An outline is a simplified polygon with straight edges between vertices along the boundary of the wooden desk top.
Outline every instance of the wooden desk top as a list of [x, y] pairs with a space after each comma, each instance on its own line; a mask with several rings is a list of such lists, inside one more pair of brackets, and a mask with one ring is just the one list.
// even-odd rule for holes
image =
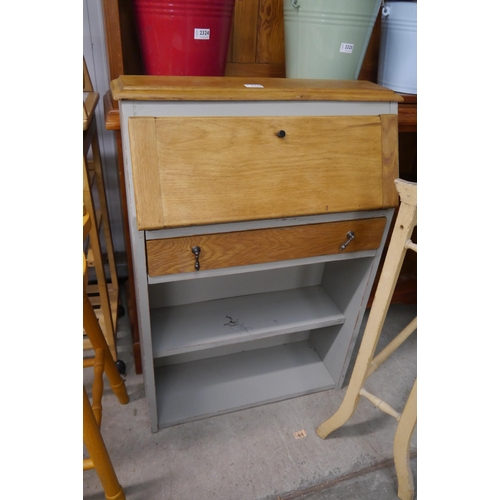
[[285, 78], [250, 77], [203, 77], [181, 76], [137, 76], [125, 75], [113, 80], [110, 85], [113, 98], [117, 100], [125, 99], [140, 100], [158, 100], [175, 101], [179, 100], [200, 101], [354, 101], [403, 102], [402, 98], [393, 91], [368, 81], [346, 80], [293, 79]]
[[[111, 82], [111, 90], [103, 97], [107, 130], [120, 130], [119, 112], [116, 99], [153, 100], [279, 100], [330, 100], [389, 101], [398, 102], [398, 123], [400, 132], [415, 132], [417, 121], [417, 95], [399, 94], [370, 82], [364, 81], [320, 80], [301, 80], [281, 78], [217, 77], [181, 77], [121, 76]], [[245, 84], [260, 84], [265, 88], [245, 87]]]

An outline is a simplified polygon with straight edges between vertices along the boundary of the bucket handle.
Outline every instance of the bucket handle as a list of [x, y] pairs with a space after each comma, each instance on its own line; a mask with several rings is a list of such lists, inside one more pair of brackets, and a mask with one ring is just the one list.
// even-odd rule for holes
[[298, 2], [298, 0], [291, 0], [292, 7], [298, 9], [300, 6]]

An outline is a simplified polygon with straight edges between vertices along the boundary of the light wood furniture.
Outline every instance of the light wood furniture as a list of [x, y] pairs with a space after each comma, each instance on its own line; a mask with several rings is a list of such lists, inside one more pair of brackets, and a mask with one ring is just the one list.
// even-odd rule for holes
[[346, 394], [341, 406], [333, 416], [318, 427], [317, 434], [324, 439], [334, 431], [342, 426], [353, 414], [362, 395], [376, 406], [398, 420], [394, 443], [394, 453], [398, 484], [398, 495], [401, 500], [412, 500], [414, 496], [414, 485], [409, 460], [410, 440], [417, 420], [417, 381], [413, 386], [404, 409], [401, 414], [382, 400], [364, 389], [364, 385], [368, 377], [384, 363], [387, 359], [417, 328], [417, 317], [386, 347], [375, 357], [375, 352], [405, 255], [408, 249], [416, 252], [417, 248], [410, 238], [417, 223], [417, 184], [397, 179], [396, 184], [401, 200], [401, 204], [395, 224], [388, 250], [360, 348]]
[[[103, 487], [106, 499], [125, 500], [124, 492], [118, 480], [103, 438], [100, 431], [102, 415], [103, 376], [104, 372], [110, 383], [111, 388], [122, 405], [128, 403], [128, 394], [124, 383], [119, 373], [101, 329], [93, 307], [87, 294], [88, 271], [86, 258], [84, 254], [83, 263], [83, 325], [94, 352], [94, 357], [84, 357], [84, 368], [93, 367], [94, 371], [94, 379], [92, 389], [92, 405], [84, 386], [83, 391], [83, 440], [90, 458], [84, 459], [83, 464], [83, 471], [95, 469]], [[83, 235], [85, 241], [91, 230], [91, 218], [84, 206], [83, 223]]]
[[[113, 357], [117, 361], [116, 342], [116, 329], [118, 317], [119, 287], [107, 203], [107, 198], [102, 167], [95, 115], [95, 110], [100, 95], [93, 90], [87, 67], [84, 59], [83, 66], [83, 91], [83, 199], [92, 223], [89, 234], [90, 243], [87, 254], [88, 264], [95, 270], [96, 284], [87, 285], [87, 291], [98, 318]], [[83, 349], [87, 350], [92, 348], [91, 344], [84, 331], [84, 338]], [[108, 269], [109, 279], [106, 271], [106, 264]]]
[[113, 97], [119, 101], [129, 217], [143, 368], [152, 432], [169, 425], [342, 385], [359, 327], [358, 317], [363, 313], [398, 197], [393, 182], [398, 172], [397, 121], [398, 95], [368, 82], [351, 82], [227, 77], [210, 78], [125, 76], [111, 82]]

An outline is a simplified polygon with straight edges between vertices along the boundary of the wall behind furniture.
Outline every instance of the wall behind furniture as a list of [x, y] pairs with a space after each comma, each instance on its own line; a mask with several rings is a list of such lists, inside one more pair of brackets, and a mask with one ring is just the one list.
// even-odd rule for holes
[[118, 273], [119, 277], [126, 276], [125, 246], [123, 232], [123, 225], [121, 213], [121, 203], [114, 132], [105, 129], [105, 123], [103, 101], [103, 97], [109, 89], [109, 77], [101, 0], [83, 0], [83, 52], [94, 88], [101, 95], [96, 111], [96, 120], [106, 188], [109, 214]]

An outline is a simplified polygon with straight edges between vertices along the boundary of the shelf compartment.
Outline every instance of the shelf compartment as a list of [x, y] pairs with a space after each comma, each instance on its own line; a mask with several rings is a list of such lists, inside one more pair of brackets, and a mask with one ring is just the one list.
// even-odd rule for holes
[[229, 412], [334, 388], [335, 384], [320, 358], [308, 341], [298, 342], [187, 363], [155, 367], [156, 393], [159, 427], [165, 427]]
[[153, 335], [153, 358], [164, 357], [250, 341], [278, 335], [315, 329], [344, 323], [345, 317], [320, 285], [301, 288], [234, 297], [178, 306], [160, 308], [151, 310], [151, 327]]

